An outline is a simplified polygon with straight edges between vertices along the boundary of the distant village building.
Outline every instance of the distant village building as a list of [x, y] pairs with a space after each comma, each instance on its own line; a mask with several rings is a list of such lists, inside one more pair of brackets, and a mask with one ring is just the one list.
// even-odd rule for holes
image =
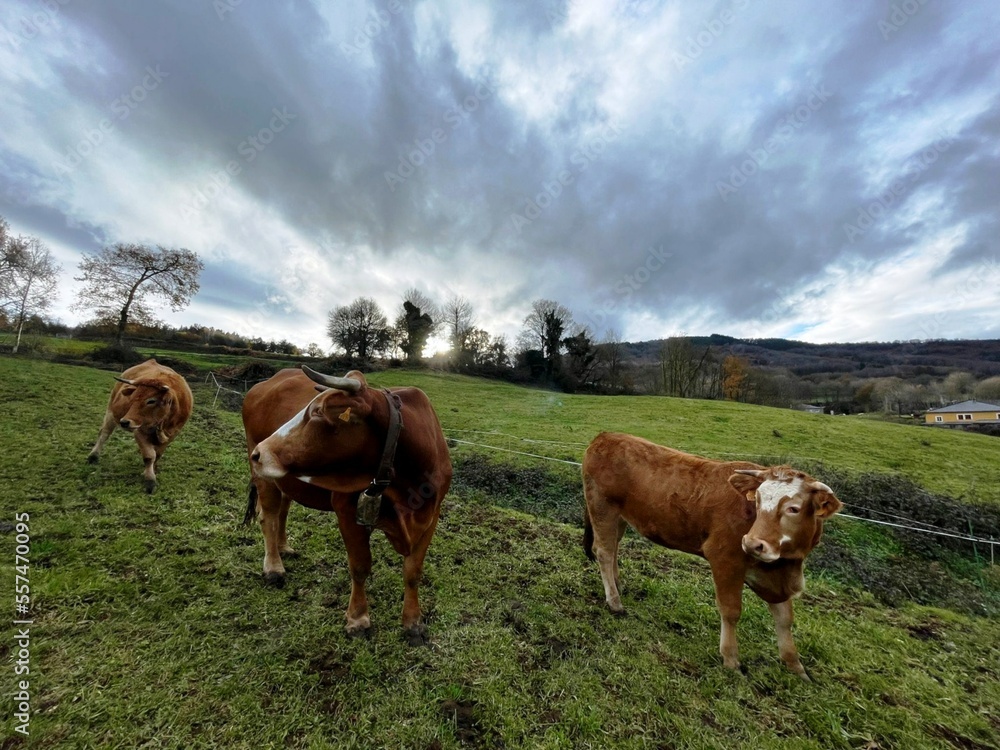
[[939, 408], [928, 410], [925, 415], [925, 423], [930, 425], [961, 426], [975, 424], [1000, 424], [1000, 405], [972, 400], [962, 402]]
[[824, 413], [824, 407], [810, 404], [797, 404], [792, 408], [799, 411], [816, 414], [820, 414]]

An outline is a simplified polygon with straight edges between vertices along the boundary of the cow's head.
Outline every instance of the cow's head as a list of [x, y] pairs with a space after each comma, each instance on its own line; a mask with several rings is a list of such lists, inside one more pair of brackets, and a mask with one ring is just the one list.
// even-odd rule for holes
[[120, 427], [133, 432], [137, 430], [155, 431], [159, 442], [166, 442], [166, 437], [162, 431], [162, 424], [169, 417], [175, 401], [174, 393], [168, 385], [152, 379], [131, 380], [115, 377], [122, 384], [117, 396], [128, 401], [128, 407], [124, 415], [119, 421]]
[[364, 374], [353, 370], [343, 378], [324, 375], [304, 366], [302, 370], [311, 379], [318, 383], [316, 390], [321, 391], [300, 412], [257, 445], [251, 456], [255, 473], [263, 478], [278, 479], [287, 475], [306, 477], [308, 481], [335, 474], [340, 475], [347, 471], [372, 447], [371, 432], [366, 421], [371, 412], [371, 403]]
[[780, 558], [793, 559], [804, 559], [818, 542], [822, 532], [823, 521], [840, 510], [843, 505], [827, 485], [787, 466], [780, 466], [761, 470], [739, 469], [729, 479], [730, 484], [755, 505], [756, 515], [752, 527], [742, 539], [742, 547], [745, 553], [762, 562], [773, 562]]

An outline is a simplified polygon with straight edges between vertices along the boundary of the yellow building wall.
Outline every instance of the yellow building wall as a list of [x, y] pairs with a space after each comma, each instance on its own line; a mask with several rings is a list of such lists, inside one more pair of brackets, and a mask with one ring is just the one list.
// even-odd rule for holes
[[[989, 421], [996, 421], [1000, 416], [1000, 412], [995, 411], [985, 412], [963, 412], [963, 414], [972, 414], [973, 420], [958, 420], [959, 413], [925, 413], [925, 424], [971, 424], [976, 422]], [[936, 417], [942, 417], [941, 421], [937, 421]]]

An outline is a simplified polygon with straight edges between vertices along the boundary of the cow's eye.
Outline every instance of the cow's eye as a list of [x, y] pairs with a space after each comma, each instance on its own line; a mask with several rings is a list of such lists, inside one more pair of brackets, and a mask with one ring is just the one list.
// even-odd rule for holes
[[786, 507], [785, 512], [790, 515], [794, 515], [800, 513], [800, 506], [790, 505]]
[[157, 399], [155, 398], [151, 398], [146, 401], [146, 405], [150, 405], [151, 406], [156, 404], [157, 403]]

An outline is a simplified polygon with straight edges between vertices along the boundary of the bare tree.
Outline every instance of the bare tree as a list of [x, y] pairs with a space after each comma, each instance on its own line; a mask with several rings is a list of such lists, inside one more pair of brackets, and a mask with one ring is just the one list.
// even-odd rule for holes
[[116, 344], [121, 345], [128, 322], [148, 324], [155, 322], [149, 299], [158, 298], [168, 303], [175, 313], [187, 305], [200, 288], [198, 278], [205, 265], [194, 252], [184, 249], [170, 249], [158, 246], [154, 249], [144, 245], [119, 243], [103, 249], [95, 255], [85, 257], [79, 265], [83, 275], [76, 279], [85, 283], [73, 308], [77, 310], [94, 310], [100, 320], [116, 322]]
[[884, 413], [890, 413], [894, 411], [901, 412], [901, 403], [904, 397], [904, 381], [898, 377], [893, 376], [875, 379], [871, 396], [873, 403], [878, 405]]
[[463, 296], [453, 296], [444, 304], [442, 319], [448, 334], [452, 349], [453, 363], [458, 366], [462, 365], [464, 360], [468, 358], [468, 337], [474, 328], [475, 322], [474, 310], [471, 302]]
[[4, 278], [2, 303], [4, 308], [10, 312], [16, 332], [16, 337], [13, 352], [18, 352], [26, 320], [30, 317], [44, 313], [51, 305], [57, 294], [57, 277], [62, 267], [55, 262], [50, 251], [39, 239], [19, 237], [15, 241], [6, 237]]
[[960, 371], [953, 371], [947, 375], [943, 382], [943, 388], [946, 396], [954, 401], [960, 401], [968, 399], [972, 396], [977, 381], [974, 375], [968, 372]]
[[1000, 404], [1000, 376], [995, 376], [987, 378], [980, 382], [975, 386], [974, 394], [976, 398], [985, 402], [996, 404]]
[[4, 218], [0, 216], [0, 303], [5, 304], [15, 296], [12, 289], [13, 277], [13, 267], [19, 261], [25, 250], [25, 238], [15, 238], [9, 234], [9, 225]]
[[694, 397], [695, 387], [709, 358], [711, 348], [707, 347], [699, 353], [687, 337], [672, 337], [663, 344], [660, 350], [660, 370], [665, 395], [685, 398]]
[[334, 345], [343, 349], [348, 356], [356, 356], [363, 360], [367, 360], [377, 353], [383, 352], [392, 341], [387, 319], [373, 298], [362, 297], [345, 306], [339, 306], [330, 312], [327, 331]]

